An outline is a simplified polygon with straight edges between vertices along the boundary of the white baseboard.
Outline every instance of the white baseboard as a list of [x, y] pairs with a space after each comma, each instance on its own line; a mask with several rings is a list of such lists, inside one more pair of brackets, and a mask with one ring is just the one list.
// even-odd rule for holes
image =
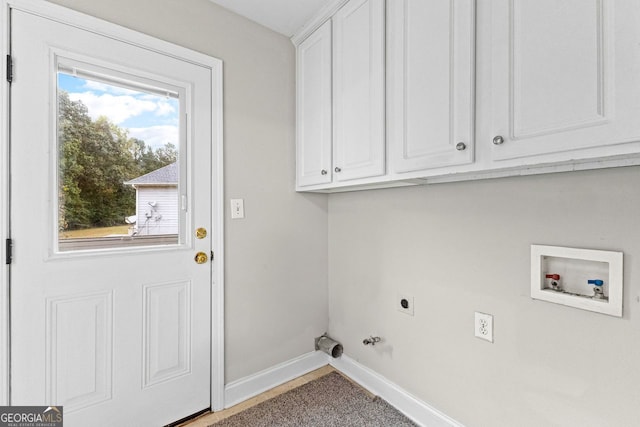
[[335, 368], [375, 395], [379, 396], [397, 409], [409, 418], [418, 424], [425, 427], [463, 427], [463, 425], [447, 416], [431, 406], [415, 397], [387, 379], [343, 354], [340, 358], [334, 359], [330, 359], [330, 364]]
[[225, 408], [228, 408], [251, 398], [261, 393], [329, 364], [329, 355], [319, 351], [315, 351], [303, 355], [252, 375], [230, 383], [225, 386]]
[[308, 353], [252, 375], [230, 383], [225, 386], [225, 409], [233, 406], [298, 377], [329, 364], [375, 395], [379, 396], [416, 423], [424, 427], [464, 427], [464, 426], [426, 403], [420, 400], [379, 374], [343, 354], [340, 358], [335, 359], [320, 351]]

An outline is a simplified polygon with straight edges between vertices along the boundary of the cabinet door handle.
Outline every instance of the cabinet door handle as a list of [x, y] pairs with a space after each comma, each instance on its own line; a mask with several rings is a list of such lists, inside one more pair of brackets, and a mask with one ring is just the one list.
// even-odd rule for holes
[[504, 143], [505, 141], [503, 137], [499, 135], [493, 138], [493, 144], [496, 145], [500, 145]]
[[323, 169], [321, 171], [321, 175], [327, 175], [327, 170]]
[[467, 147], [465, 143], [464, 142], [460, 142], [456, 144], [456, 150], [460, 151], [464, 151]]
[[341, 168], [340, 167], [336, 167], [335, 166], [334, 171], [337, 173], [341, 172]]

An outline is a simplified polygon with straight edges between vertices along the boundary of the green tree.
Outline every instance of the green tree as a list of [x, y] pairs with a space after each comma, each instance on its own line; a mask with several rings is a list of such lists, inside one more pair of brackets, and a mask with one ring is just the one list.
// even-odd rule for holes
[[136, 165], [136, 176], [140, 176], [158, 169], [169, 164], [176, 162], [178, 158], [178, 153], [174, 144], [167, 142], [164, 146], [154, 150], [152, 147], [146, 145], [144, 141], [134, 138], [130, 140], [129, 150], [133, 158]]
[[60, 209], [59, 224], [59, 229], [75, 228], [89, 224], [89, 211], [86, 200], [81, 196], [80, 179], [85, 173], [85, 157], [83, 147], [83, 140], [90, 134], [91, 122], [86, 106], [79, 102], [72, 102], [66, 92], [61, 92], [58, 100], [59, 104], [58, 127], [59, 153], [59, 167], [60, 171], [59, 182], [59, 205]]
[[59, 95], [58, 125], [59, 155], [59, 230], [121, 225], [125, 217], [135, 212], [135, 190], [124, 182], [177, 161], [177, 150], [173, 144], [168, 143], [163, 147], [155, 149], [146, 145], [144, 141], [129, 137], [127, 130], [119, 127], [105, 117], [92, 120], [85, 105], [80, 101], [72, 101], [66, 92], [61, 91]]

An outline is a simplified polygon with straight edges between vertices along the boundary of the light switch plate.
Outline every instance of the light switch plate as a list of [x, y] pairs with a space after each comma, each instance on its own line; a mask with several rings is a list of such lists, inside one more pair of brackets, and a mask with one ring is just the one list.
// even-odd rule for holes
[[243, 219], [244, 217], [244, 204], [243, 199], [232, 199], [230, 200], [231, 208], [231, 218], [234, 219]]

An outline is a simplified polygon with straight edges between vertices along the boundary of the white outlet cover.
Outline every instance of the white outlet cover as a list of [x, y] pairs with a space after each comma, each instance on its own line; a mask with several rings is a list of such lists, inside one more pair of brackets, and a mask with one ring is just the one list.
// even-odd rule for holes
[[[414, 298], [413, 296], [409, 296], [405, 294], [398, 294], [396, 300], [396, 304], [397, 310], [401, 312], [410, 316], [414, 316]], [[407, 309], [402, 306], [402, 300], [407, 300], [408, 304], [408, 305]]]
[[479, 312], [475, 312], [475, 323], [474, 321], [475, 329], [475, 337], [488, 341], [493, 343], [493, 316], [489, 314]]

